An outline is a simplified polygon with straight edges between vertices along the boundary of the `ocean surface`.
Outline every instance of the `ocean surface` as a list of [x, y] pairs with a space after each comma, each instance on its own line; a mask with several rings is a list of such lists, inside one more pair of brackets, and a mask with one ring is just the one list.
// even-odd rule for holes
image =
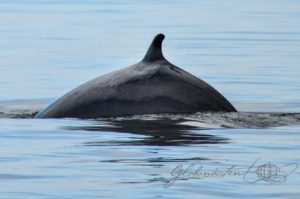
[[[140, 198], [190, 199], [195, 198], [300, 198], [300, 25], [300, 0], [255, 0], [251, 1], [233, 0], [220, 1], [214, 0], [131, 1], [125, 0], [0, 0], [0, 199], [30, 198], [35, 199]], [[133, 64], [141, 60], [154, 36], [163, 32], [166, 36], [163, 45], [164, 55], [169, 61], [209, 83], [224, 95], [238, 109], [240, 113], [202, 113], [178, 115], [167, 114], [149, 115], [91, 120], [67, 119], [31, 119], [35, 114], [67, 92], [90, 79]]]

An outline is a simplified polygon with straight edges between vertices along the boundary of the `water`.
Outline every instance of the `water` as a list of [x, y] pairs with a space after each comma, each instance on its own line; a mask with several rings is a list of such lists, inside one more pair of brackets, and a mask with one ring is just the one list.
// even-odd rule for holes
[[[201, 198], [299, 198], [300, 153], [299, 141], [300, 113], [300, 56], [300, 2], [295, 0], [249, 1], [234, 0], [222, 1], [117, 1], [77, 0], [72, 1], [38, 0], [0, 0], [0, 140], [0, 198]], [[30, 118], [38, 111], [71, 89], [92, 78], [135, 63], [141, 60], [155, 34], [163, 32], [166, 36], [163, 46], [164, 54], [171, 62], [196, 75], [211, 84], [230, 100], [241, 113], [231, 114], [157, 115], [136, 116], [127, 118], [90, 120], [60, 119], [34, 120]]]

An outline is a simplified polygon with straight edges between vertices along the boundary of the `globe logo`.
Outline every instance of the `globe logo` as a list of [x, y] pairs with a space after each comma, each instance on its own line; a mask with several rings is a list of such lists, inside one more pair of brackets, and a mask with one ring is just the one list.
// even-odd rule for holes
[[286, 175], [284, 175], [283, 171], [282, 173], [280, 167], [276, 166], [276, 165], [269, 162], [268, 163], [258, 166], [256, 170], [256, 174], [258, 179], [266, 182], [277, 183], [281, 183], [286, 181]]

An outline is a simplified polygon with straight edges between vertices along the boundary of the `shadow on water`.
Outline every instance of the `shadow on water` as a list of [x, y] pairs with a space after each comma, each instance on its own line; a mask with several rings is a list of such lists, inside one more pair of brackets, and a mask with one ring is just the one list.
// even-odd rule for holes
[[111, 141], [97, 141], [85, 143], [86, 145], [91, 146], [104, 146], [137, 145], [164, 146], [182, 146], [198, 144], [215, 144], [228, 143], [230, 139], [226, 138], [217, 136], [203, 133], [199, 133], [199, 130], [203, 130], [203, 128], [194, 126], [187, 125], [183, 124], [184, 120], [174, 120], [166, 119], [146, 120], [135, 119], [123, 120], [115, 120], [111, 119], [109, 120], [105, 120], [97, 121], [91, 125], [81, 126], [66, 126], [62, 129], [73, 130], [79, 130], [90, 131], [103, 132], [126, 133], [134, 134], [139, 135], [144, 135], [141, 137], [134, 137], [124, 141], [117, 140]]

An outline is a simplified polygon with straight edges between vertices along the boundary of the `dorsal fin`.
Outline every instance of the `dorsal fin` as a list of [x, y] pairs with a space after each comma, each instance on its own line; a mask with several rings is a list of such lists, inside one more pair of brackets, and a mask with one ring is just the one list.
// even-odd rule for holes
[[165, 60], [165, 59], [162, 52], [162, 43], [165, 37], [163, 34], [160, 34], [156, 35], [151, 44], [145, 56], [142, 61], [145, 62], [151, 62], [159, 60]]

